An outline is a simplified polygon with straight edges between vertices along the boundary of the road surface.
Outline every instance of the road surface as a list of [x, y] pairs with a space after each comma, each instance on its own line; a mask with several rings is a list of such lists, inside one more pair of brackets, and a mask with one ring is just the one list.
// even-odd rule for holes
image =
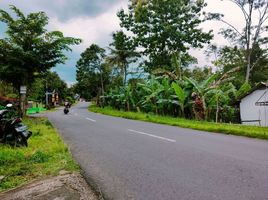
[[56, 112], [48, 113], [48, 117], [59, 131], [70, 148], [75, 159], [80, 165], [88, 181], [107, 199], [125, 200], [129, 199], [146, 200], [268, 200], [268, 142], [261, 140], [242, 137], [211, 133], [169, 126], [113, 117], [92, 113], [87, 110], [89, 104], [84, 102], [72, 107], [68, 115], [64, 115], [61, 109]]

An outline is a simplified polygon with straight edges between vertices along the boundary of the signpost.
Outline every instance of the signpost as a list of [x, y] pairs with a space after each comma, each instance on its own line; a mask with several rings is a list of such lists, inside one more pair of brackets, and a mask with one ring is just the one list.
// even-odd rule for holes
[[25, 115], [26, 111], [26, 105], [25, 100], [26, 102], [26, 97], [27, 87], [25, 86], [20, 86], [20, 100], [21, 114], [22, 116]]
[[26, 86], [20, 86], [20, 94], [26, 94], [27, 88]]

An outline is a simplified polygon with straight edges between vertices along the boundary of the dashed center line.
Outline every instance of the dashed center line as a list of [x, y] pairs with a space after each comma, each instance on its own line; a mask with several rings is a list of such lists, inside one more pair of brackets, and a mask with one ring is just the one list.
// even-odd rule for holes
[[152, 137], [163, 140], [171, 142], [176, 142], [176, 140], [163, 137], [147, 133], [143, 132], [130, 129], [127, 130], [134, 133], [136, 133]]
[[85, 118], [88, 120], [94, 122], [96, 122], [96, 120], [89, 118]]

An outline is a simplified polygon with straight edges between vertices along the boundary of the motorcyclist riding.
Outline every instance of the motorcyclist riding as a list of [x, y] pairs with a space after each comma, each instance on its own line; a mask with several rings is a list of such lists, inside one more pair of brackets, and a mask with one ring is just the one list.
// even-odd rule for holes
[[64, 106], [65, 107], [64, 110], [64, 114], [67, 114], [69, 111], [70, 106], [71, 108], [71, 104], [67, 101], [65, 101]]

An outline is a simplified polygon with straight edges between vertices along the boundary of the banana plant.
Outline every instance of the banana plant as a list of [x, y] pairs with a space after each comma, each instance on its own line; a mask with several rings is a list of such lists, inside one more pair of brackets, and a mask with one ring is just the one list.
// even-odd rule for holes
[[163, 87], [159, 81], [153, 76], [144, 83], [138, 83], [139, 88], [141, 88], [143, 92], [143, 97], [140, 102], [142, 106], [143, 107], [148, 110], [148, 108], [152, 108], [155, 112], [157, 115], [159, 112], [159, 107], [157, 103], [158, 99], [159, 101], [160, 94], [163, 90]]
[[208, 96], [210, 96], [210, 100], [208, 102], [208, 107], [212, 107], [215, 106], [216, 108], [215, 122], [218, 123], [219, 118], [219, 114], [221, 107], [225, 106], [229, 106], [228, 105], [231, 100], [233, 96], [234, 98], [237, 92], [237, 91], [233, 84], [231, 83], [230, 83], [225, 87], [220, 87], [214, 88], [207, 93]]
[[172, 88], [174, 89], [176, 96], [178, 100], [178, 104], [182, 113], [182, 117], [186, 116], [185, 115], [185, 111], [184, 113], [185, 106], [187, 95], [186, 91], [177, 83], [173, 82], [172, 84]]
[[156, 103], [161, 111], [162, 114], [165, 115], [170, 113], [171, 110], [172, 112], [173, 102], [174, 101], [172, 97], [172, 96], [174, 93], [172, 89], [170, 84], [170, 80], [167, 78], [163, 78], [161, 84], [161, 92], [159, 93], [159, 97]]
[[136, 104], [134, 98], [133, 92], [134, 88], [132, 88], [130, 84], [125, 87], [124, 88], [124, 96], [126, 104], [127, 111], [130, 111], [131, 109], [131, 107], [136, 107]]
[[210, 91], [212, 89], [213, 81], [214, 83], [216, 79], [218, 75], [219, 74], [213, 74], [206, 79], [198, 83], [197, 81], [191, 78], [189, 78], [185, 77], [185, 80], [189, 82], [192, 86], [194, 91], [198, 93], [197, 94], [201, 99], [203, 107], [203, 108], [205, 115], [205, 119], [207, 119], [207, 113], [206, 98], [208, 91]]
[[225, 83], [234, 79], [235, 78], [231, 75], [235, 72], [239, 71], [240, 69], [240, 67], [236, 67], [226, 72], [220, 76], [220, 74], [218, 73], [212, 74], [214, 75], [209, 76], [204, 80], [198, 83], [198, 82], [191, 78], [189, 78], [185, 77], [186, 81], [187, 81], [192, 85], [194, 89], [198, 94], [202, 101], [204, 113], [205, 113], [205, 118], [206, 120], [208, 116], [207, 109], [207, 93], [211, 90], [216, 88]]

